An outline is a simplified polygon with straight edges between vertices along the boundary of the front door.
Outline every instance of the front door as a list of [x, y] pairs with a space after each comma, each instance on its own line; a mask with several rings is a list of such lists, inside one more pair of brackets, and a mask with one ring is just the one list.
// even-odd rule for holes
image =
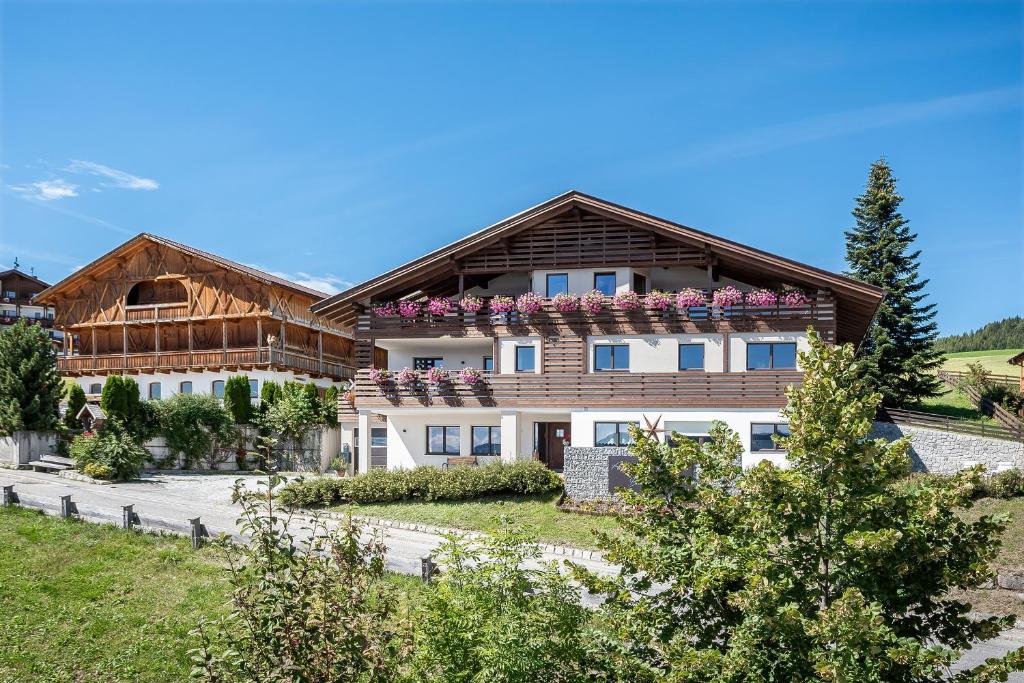
[[561, 470], [564, 465], [564, 448], [571, 443], [570, 423], [566, 422], [562, 423], [547, 423], [547, 439], [546, 446], [547, 464], [550, 469]]

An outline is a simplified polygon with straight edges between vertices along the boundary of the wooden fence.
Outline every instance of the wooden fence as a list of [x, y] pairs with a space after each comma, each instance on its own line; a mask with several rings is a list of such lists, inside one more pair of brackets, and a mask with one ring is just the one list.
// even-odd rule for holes
[[977, 436], [1024, 442], [1024, 430], [1006, 428], [1001, 425], [974, 421], [960, 418], [892, 408], [880, 408], [878, 418], [883, 421], [944, 431], [968, 434]]

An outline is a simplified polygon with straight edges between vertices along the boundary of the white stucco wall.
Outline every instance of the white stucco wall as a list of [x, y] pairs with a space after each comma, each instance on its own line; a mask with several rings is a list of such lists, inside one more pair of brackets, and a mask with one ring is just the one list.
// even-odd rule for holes
[[810, 346], [806, 332], [798, 332], [794, 333], [734, 333], [730, 335], [730, 372], [742, 372], [747, 370], [747, 351], [746, 347], [747, 343], [768, 342], [796, 342], [798, 351], [810, 351]]
[[520, 346], [533, 346], [535, 350], [535, 373], [540, 373], [542, 366], [542, 347], [540, 337], [503, 337], [498, 339], [498, 346], [499, 360], [497, 370], [500, 374], [515, 374], [515, 347]]
[[624, 292], [632, 289], [632, 279], [634, 271], [645, 276], [648, 269], [638, 269], [626, 267], [610, 268], [570, 269], [538, 270], [532, 272], [532, 290], [543, 296], [546, 294], [547, 274], [567, 274], [569, 293], [580, 295], [594, 289], [594, 273], [599, 273], [616, 272], [616, 292]]
[[[641, 427], [646, 427], [645, 416], [652, 423], [660, 417], [659, 428], [665, 429], [665, 422], [684, 422], [695, 428], [701, 423], [708, 424], [714, 420], [725, 422], [731, 429], [737, 432], [744, 448], [742, 463], [744, 467], [749, 467], [765, 459], [781, 466], [785, 464], [785, 452], [764, 452], [750, 453], [751, 423], [775, 423], [786, 422], [776, 410], [717, 409], [685, 411], [648, 408], [643, 410], [624, 409], [620, 410], [575, 411], [571, 414], [573, 446], [594, 447], [594, 422], [638, 422]], [[695, 434], [697, 429], [687, 429], [685, 433]]]
[[[220, 380], [226, 381], [231, 376], [245, 374], [250, 380], [254, 379], [258, 381], [260, 391], [266, 381], [273, 381], [280, 384], [286, 381], [295, 381], [310, 382], [325, 388], [333, 385], [342, 386], [345, 382], [335, 382], [327, 378], [310, 379], [305, 376], [298, 376], [292, 372], [255, 370], [242, 372], [213, 371], [193, 372], [181, 372], [129, 375], [139, 384], [140, 394], [143, 399], [148, 398], [149, 384], [158, 381], [161, 385], [161, 398], [166, 398], [178, 392], [181, 382], [192, 381], [192, 393], [211, 393], [213, 381]], [[83, 376], [74, 379], [88, 394], [92, 383], [103, 386], [106, 376]]]
[[472, 426], [501, 426], [501, 419], [497, 410], [482, 412], [450, 410], [438, 410], [427, 413], [401, 414], [388, 415], [387, 428], [388, 469], [406, 469], [421, 465], [433, 465], [438, 466], [446, 462], [448, 455], [427, 455], [427, 426], [456, 426], [460, 428], [460, 455], [467, 456], [472, 455]]
[[[681, 266], [677, 267], [661, 267], [650, 269], [649, 288], [670, 292], [675, 292], [687, 288], [696, 288], [700, 289], [708, 287], [708, 278], [706, 268]], [[745, 283], [725, 277], [721, 277], [711, 285], [714, 289], [731, 285], [743, 291], [751, 291], [753, 287]]]
[[705, 356], [705, 372], [722, 372], [724, 364], [722, 335], [714, 334], [683, 334], [681, 335], [628, 335], [594, 336], [588, 337], [588, 372], [594, 372], [594, 346], [601, 344], [624, 344], [628, 346], [630, 359], [629, 372], [633, 373], [652, 372], [678, 372], [679, 344], [703, 344]]
[[388, 351], [388, 370], [397, 371], [407, 367], [413, 369], [415, 357], [438, 357], [443, 358], [444, 367], [455, 372], [467, 366], [482, 370], [484, 357], [493, 355], [493, 346], [490, 339], [481, 340], [449, 339], [390, 340], [378, 342], [378, 346]]

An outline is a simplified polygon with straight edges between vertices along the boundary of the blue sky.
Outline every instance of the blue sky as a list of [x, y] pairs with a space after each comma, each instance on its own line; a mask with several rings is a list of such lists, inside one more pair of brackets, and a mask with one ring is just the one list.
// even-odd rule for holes
[[905, 213], [916, 230], [942, 332], [961, 332], [1024, 310], [1024, 222], [1022, 218], [1022, 9], [1016, 2], [638, 3], [168, 3], [6, 2], [0, 5], [2, 74], [0, 266], [14, 258], [54, 282], [139, 231], [150, 231], [325, 288], [344, 288], [571, 187], [825, 268], [843, 270], [843, 233], [871, 162], [884, 153], [900, 179]]

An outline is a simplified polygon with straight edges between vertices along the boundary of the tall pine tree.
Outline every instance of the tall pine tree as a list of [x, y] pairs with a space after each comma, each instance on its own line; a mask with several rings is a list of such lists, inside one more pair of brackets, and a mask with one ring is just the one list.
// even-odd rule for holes
[[0, 436], [7, 436], [18, 430], [50, 430], [55, 428], [59, 419], [58, 406], [64, 390], [62, 381], [56, 369], [56, 353], [49, 338], [41, 326], [27, 324], [23, 318], [8, 330], [0, 333]]
[[933, 371], [942, 363], [941, 353], [933, 346], [937, 335], [934, 304], [924, 304], [927, 281], [918, 275], [920, 251], [912, 248], [917, 235], [910, 230], [909, 223], [898, 211], [903, 198], [897, 193], [896, 181], [887, 162], [883, 158], [871, 165], [866, 190], [858, 199], [853, 213], [857, 226], [846, 233], [848, 271], [851, 276], [885, 290], [886, 297], [860, 349], [865, 382], [871, 390], [882, 393], [884, 405], [894, 407], [911, 406], [939, 392], [940, 383]]

